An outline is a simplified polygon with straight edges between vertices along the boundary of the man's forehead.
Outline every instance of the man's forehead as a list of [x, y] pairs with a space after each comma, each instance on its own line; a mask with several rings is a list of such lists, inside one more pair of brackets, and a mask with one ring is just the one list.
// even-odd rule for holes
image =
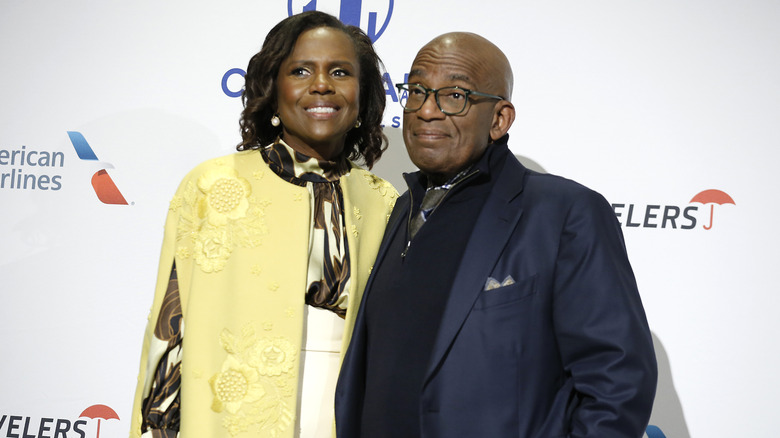
[[476, 57], [471, 54], [453, 53], [454, 52], [445, 53], [429, 51], [424, 53], [421, 51], [415, 59], [410, 70], [409, 77], [413, 78], [442, 80], [448, 82], [460, 82], [475, 86], [485, 77], [485, 70], [483, 65]]
[[[511, 95], [512, 83], [512, 76], [511, 69], [505, 56], [497, 46], [483, 37], [476, 34], [465, 32], [451, 32], [437, 37], [421, 48], [413, 61], [409, 76], [411, 81], [423, 79], [451, 82], [462, 82], [471, 88], [490, 89], [496, 94]], [[447, 86], [437, 84], [436, 87]]]
[[450, 68], [443, 67], [437, 71], [431, 71], [423, 66], [413, 65], [413, 66], [409, 73], [409, 77], [423, 78], [427, 78], [434, 75], [442, 75], [444, 80], [465, 82], [473, 84], [476, 82], [472, 72], [471, 75], [467, 72], [456, 71]]

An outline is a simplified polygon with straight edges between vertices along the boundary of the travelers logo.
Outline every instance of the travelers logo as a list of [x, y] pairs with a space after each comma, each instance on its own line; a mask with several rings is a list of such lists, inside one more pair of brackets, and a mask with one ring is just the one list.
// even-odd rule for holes
[[117, 413], [111, 408], [105, 405], [97, 404], [89, 407], [84, 410], [79, 417], [86, 417], [92, 419], [97, 419], [97, 433], [96, 438], [99, 438], [100, 434], [100, 424], [101, 420], [115, 419], [119, 420]]
[[119, 419], [117, 413], [110, 407], [101, 404], [97, 404], [88, 407], [79, 415], [79, 419], [57, 418], [53, 416], [40, 418], [18, 415], [1, 414], [0, 419], [0, 434], [5, 429], [3, 436], [21, 438], [64, 438], [71, 436], [71, 432], [75, 433], [80, 438], [86, 438], [89, 428], [86, 427], [89, 421], [81, 418], [97, 419], [97, 431], [96, 438], [100, 437], [101, 420]]
[[107, 172], [106, 168], [115, 168], [112, 164], [104, 162], [99, 162], [97, 157], [85, 138], [80, 132], [72, 131], [68, 131], [67, 133], [79, 158], [88, 161], [95, 161], [105, 167], [92, 175], [91, 183], [96, 194], [99, 200], [105, 204], [127, 205], [128, 203], [123, 196]]
[[[308, 0], [302, 1], [288, 0], [288, 15], [293, 15], [297, 13], [314, 10], [319, 10], [337, 16], [340, 20], [346, 24], [357, 26], [364, 30], [374, 44], [384, 32], [389, 24], [393, 10], [394, 0], [375, 1], [357, 0], [340, 0], [338, 10], [329, 7], [334, 1], [321, 1], [318, 6], [318, 0]], [[367, 14], [367, 22], [366, 26], [362, 26], [363, 22], [363, 3], [369, 3], [374, 7], [369, 10]], [[381, 26], [377, 30], [380, 14], [383, 19]], [[378, 12], [376, 6], [383, 6], [386, 4], [386, 13], [382, 7]]]
[[[613, 203], [612, 207], [619, 222], [627, 228], [665, 228], [688, 230], [696, 228], [700, 214], [697, 214], [700, 208], [696, 205], [681, 206], [675, 205], [645, 205]], [[722, 206], [726, 204], [736, 205], [732, 197], [725, 192], [715, 189], [709, 189], [700, 192], [691, 198], [689, 204], [699, 203], [705, 206], [710, 203], [709, 218], [702, 227], [706, 230], [712, 229], [714, 224], [713, 219], [716, 204]]]
[[710, 214], [709, 225], [704, 225], [703, 228], [707, 230], [712, 229], [713, 223], [714, 205], [717, 204], [719, 205], [728, 204], [736, 205], [733, 199], [726, 193], [719, 190], [711, 189], [700, 192], [691, 199], [690, 204], [695, 202], [705, 204], [703, 205], [710, 204]]

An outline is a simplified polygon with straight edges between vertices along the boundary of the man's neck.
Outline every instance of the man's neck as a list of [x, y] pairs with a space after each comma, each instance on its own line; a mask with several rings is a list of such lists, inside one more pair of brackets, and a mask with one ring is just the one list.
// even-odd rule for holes
[[441, 174], [435, 175], [425, 174], [427, 181], [427, 188], [440, 187], [447, 189], [456, 184], [468, 175], [473, 167], [473, 163], [472, 163], [453, 175], [446, 176]]

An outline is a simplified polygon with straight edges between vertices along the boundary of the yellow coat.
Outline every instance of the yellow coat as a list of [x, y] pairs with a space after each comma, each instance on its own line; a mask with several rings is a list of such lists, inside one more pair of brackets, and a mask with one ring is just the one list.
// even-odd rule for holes
[[[198, 166], [185, 177], [171, 202], [166, 224], [155, 294], [143, 345], [140, 371], [133, 409], [131, 437], [140, 437], [142, 399], [150, 384], [159, 351], [154, 351], [152, 340], [174, 260], [176, 264], [183, 319], [180, 437], [293, 437], [300, 366], [298, 362], [301, 349], [311, 213], [308, 189], [281, 180], [266, 164], [259, 152], [252, 150], [210, 160]], [[344, 196], [344, 218], [350, 254], [351, 276], [342, 354], [346, 351], [365, 284], [372, 267], [387, 220], [398, 195], [389, 183], [354, 165], [340, 181]]]

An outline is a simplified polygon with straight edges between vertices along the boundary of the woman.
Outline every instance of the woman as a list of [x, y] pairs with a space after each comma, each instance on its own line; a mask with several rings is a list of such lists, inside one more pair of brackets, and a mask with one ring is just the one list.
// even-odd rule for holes
[[319, 437], [331, 435], [333, 394], [341, 353], [346, 350], [359, 302], [397, 192], [387, 183], [350, 162], [361, 158], [369, 168], [381, 156], [386, 139], [379, 127], [386, 100], [377, 57], [365, 33], [321, 12], [307, 12], [284, 19], [270, 31], [260, 52], [251, 58], [247, 72], [240, 125], [243, 139], [236, 154], [204, 162], [185, 177], [171, 203], [167, 222], [156, 291], [143, 349], [139, 383], [134, 405], [132, 436], [173, 437], [180, 431], [184, 437]]

